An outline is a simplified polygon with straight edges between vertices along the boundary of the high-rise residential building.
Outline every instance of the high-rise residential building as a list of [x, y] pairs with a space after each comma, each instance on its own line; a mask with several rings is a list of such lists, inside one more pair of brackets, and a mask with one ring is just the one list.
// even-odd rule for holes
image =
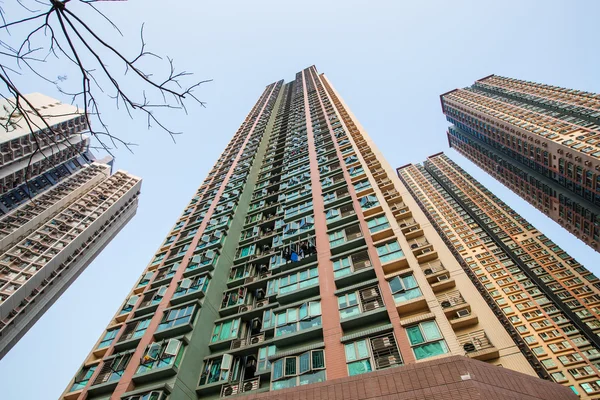
[[69, 286], [130, 219], [135, 215], [141, 183], [140, 179], [122, 171], [118, 171], [111, 175], [111, 165], [96, 162], [84, 166], [44, 192], [0, 217], [0, 358], [4, 356]]
[[528, 358], [534, 357], [545, 371], [540, 374], [569, 387], [583, 398], [600, 398], [600, 282], [597, 277], [544, 235], [446, 156], [440, 153], [429, 158], [421, 165], [408, 165], [398, 169], [398, 174], [432, 224], [442, 236], [483, 297]]
[[89, 138], [86, 134], [87, 121], [78, 108], [35, 92], [20, 100], [20, 111], [15, 108], [15, 99], [2, 99], [0, 115], [2, 130], [0, 134], [0, 359], [4, 356], [53, 303], [135, 213], [141, 180], [121, 171], [111, 176], [112, 158], [108, 157], [101, 162], [95, 162], [89, 148]]
[[448, 131], [449, 144], [516, 193], [596, 250], [600, 252], [600, 95], [492, 75], [477, 81], [470, 87], [449, 92], [441, 96], [442, 110], [452, 124]]
[[326, 78], [312, 66], [296, 74], [295, 81], [269, 84], [219, 159], [172, 228], [60, 399], [164, 400], [207, 399], [265, 392], [262, 396], [273, 398], [292, 392], [312, 398], [338, 397], [364, 399], [390, 394], [416, 398], [439, 393], [450, 399], [503, 395], [515, 399], [562, 399], [577, 398], [568, 388], [536, 378], [545, 371], [535, 357], [526, 355], [489, 306], [384, 158]]
[[[0, 217], [69, 176], [95, 159], [89, 150], [89, 138], [85, 133], [87, 126], [86, 119], [78, 108], [39, 93], [26, 94], [21, 100], [19, 106], [27, 115], [16, 109], [16, 102], [14, 98], [0, 99]], [[38, 113], [45, 118], [39, 118]]]

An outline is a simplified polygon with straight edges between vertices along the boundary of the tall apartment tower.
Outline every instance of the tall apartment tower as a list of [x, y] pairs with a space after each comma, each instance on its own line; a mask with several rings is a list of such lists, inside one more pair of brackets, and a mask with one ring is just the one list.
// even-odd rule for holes
[[146, 268], [69, 385], [60, 399], [165, 400], [208, 399], [266, 392], [261, 397], [275, 398], [293, 391], [295, 396], [319, 398], [356, 395], [356, 399], [377, 398], [387, 393], [408, 396], [439, 393], [453, 399], [465, 399], [472, 395], [510, 395], [517, 399], [563, 399], [576, 398], [568, 388], [536, 378], [536, 357], [528, 359], [494, 314], [423, 213], [324, 75], [310, 67], [296, 74], [295, 81], [269, 84]]
[[[86, 119], [77, 108], [40, 94], [28, 94], [21, 105], [27, 117], [15, 110], [15, 99], [1, 100], [0, 165], [0, 359], [4, 356], [54, 302], [135, 213], [141, 180], [121, 171], [111, 176], [112, 157], [97, 163], [89, 150], [89, 138], [84, 133], [87, 128]], [[32, 107], [45, 117], [44, 121], [34, 113]]]
[[600, 95], [492, 75], [475, 82], [471, 87], [452, 91], [441, 96], [442, 110], [452, 124], [448, 131], [449, 144], [516, 193], [596, 250], [600, 250]]
[[0, 358], [4, 356], [91, 262], [106, 245], [135, 214], [141, 183], [140, 179], [121, 171], [111, 175], [111, 166], [95, 162], [83, 167], [43, 193], [0, 217]]
[[600, 398], [600, 280], [595, 276], [447, 157], [440, 153], [429, 158], [421, 165], [408, 165], [398, 169], [398, 174], [431, 222], [442, 236], [495, 314], [528, 357], [534, 356], [553, 381], [566, 385], [583, 398]]
[[[89, 138], [85, 133], [87, 126], [86, 119], [78, 108], [39, 93], [25, 95], [26, 101], [21, 99], [21, 108], [28, 114], [26, 119], [21, 113], [15, 110], [15, 99], [0, 99], [0, 216], [4, 215], [77, 171], [95, 159], [89, 150]], [[41, 120], [33, 110], [32, 105], [46, 120]]]

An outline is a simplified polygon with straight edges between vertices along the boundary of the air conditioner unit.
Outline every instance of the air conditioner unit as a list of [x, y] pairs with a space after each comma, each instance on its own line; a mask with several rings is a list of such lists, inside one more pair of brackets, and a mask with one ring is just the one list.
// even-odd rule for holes
[[252, 344], [252, 345], [260, 343], [264, 341], [264, 336], [262, 335], [258, 335], [250, 338], [250, 344]]
[[374, 310], [380, 307], [379, 303], [378, 301], [374, 301], [372, 302], [364, 303], [363, 306], [365, 312]]
[[401, 226], [399, 227], [403, 228], [407, 226], [407, 224], [405, 223], [403, 223], [399, 225]]
[[241, 348], [243, 343], [242, 339], [236, 339], [231, 342], [231, 346], [230, 348], [231, 350]]
[[221, 397], [226, 397], [238, 394], [239, 392], [239, 385], [237, 384], [233, 385], [228, 385], [223, 387]]
[[441, 275], [437, 277], [437, 279], [439, 282], [444, 281], [449, 279], [449, 276], [447, 275]]
[[[242, 305], [241, 307], [240, 305], [238, 312], [241, 313], [247, 312], [251, 310], [252, 310], [253, 306], [251, 305]], [[257, 305], [258, 307], [258, 304]]]
[[472, 342], [468, 342], [463, 345], [463, 348], [467, 353], [472, 352], [476, 350], [476, 347]]
[[425, 275], [431, 275], [433, 272], [434, 271], [430, 268], [428, 268], [423, 271]]
[[256, 305], [256, 308], [264, 307], [265, 306], [269, 303], [268, 300], [261, 300], [263, 301], [256, 302], [255, 307]]
[[430, 248], [426, 248], [422, 250], [422, 254], [424, 254], [430, 252], [431, 250]]
[[420, 246], [416, 243], [412, 243], [414, 244], [411, 244], [411, 249], [415, 249], [419, 247]]
[[443, 301], [441, 303], [442, 308], [447, 308], [452, 306], [451, 302], [447, 300]]
[[470, 315], [470, 311], [468, 309], [464, 309], [456, 312], [458, 318], [460, 318], [465, 317]]

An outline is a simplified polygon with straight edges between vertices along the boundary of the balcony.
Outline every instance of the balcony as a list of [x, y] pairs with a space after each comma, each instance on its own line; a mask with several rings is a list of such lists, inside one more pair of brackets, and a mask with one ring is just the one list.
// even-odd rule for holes
[[466, 334], [457, 336], [458, 342], [463, 348], [468, 357], [484, 361], [495, 359], [499, 358], [499, 351], [491, 342], [483, 329]]
[[438, 301], [442, 308], [447, 318], [451, 319], [455, 316], [458, 311], [465, 310], [471, 311], [471, 307], [464, 299], [458, 290], [456, 290], [451, 292], [436, 296]]
[[403, 219], [398, 222], [401, 230], [407, 240], [415, 239], [423, 235], [423, 231], [419, 224], [415, 220], [411, 218], [412, 219]]
[[408, 207], [403, 203], [405, 202], [398, 202], [398, 201], [390, 205], [390, 209], [391, 209], [394, 216], [397, 220], [400, 219], [404, 219], [408, 217], [412, 216], [412, 214]]

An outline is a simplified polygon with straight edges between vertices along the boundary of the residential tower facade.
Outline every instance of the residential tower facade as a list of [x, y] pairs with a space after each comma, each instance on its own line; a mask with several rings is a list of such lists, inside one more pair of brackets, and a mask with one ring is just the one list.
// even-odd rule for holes
[[572, 389], [583, 398], [597, 398], [600, 394], [600, 318], [600, 282], [596, 276], [580, 264], [446, 156], [441, 153], [430, 157], [421, 165], [408, 165], [398, 169], [398, 173], [433, 225], [443, 237], [482, 295], [528, 357], [535, 357], [545, 370], [545, 376]]
[[597, 251], [600, 247], [600, 95], [586, 92], [492, 75], [477, 81], [470, 87], [449, 92], [441, 96], [442, 109], [448, 120], [453, 124], [448, 131], [448, 139], [451, 146]]
[[[494, 374], [509, 371], [528, 383], [505, 389], [520, 399], [519, 390], [529, 390], [534, 398], [570, 398], [570, 390], [536, 378], [543, 370], [532, 356], [529, 361], [495, 315], [388, 164], [324, 75], [312, 67], [299, 72], [289, 84], [282, 81], [269, 84], [122, 304], [62, 396], [64, 400], [84, 399], [159, 400], [208, 399], [269, 392], [309, 391], [319, 399], [334, 390], [357, 392], [357, 399], [378, 397], [385, 393], [414, 393], [432, 387], [457, 399], [464, 398], [468, 380], [477, 374], [471, 367], [501, 365], [506, 369], [492, 368]], [[380, 380], [422, 380], [422, 385], [383, 385]], [[419, 362], [422, 373], [411, 372]]]
[[[15, 98], [0, 99], [0, 217], [71, 175], [95, 159], [89, 149], [90, 138], [85, 133], [88, 127], [86, 118], [78, 108], [39, 93], [26, 94], [19, 105], [28, 116], [15, 109]], [[44, 121], [37, 114], [44, 116]]]
[[0, 358], [4, 356], [91, 262], [95, 257], [131, 218], [135, 215], [141, 183], [140, 179], [120, 170], [111, 176], [111, 165], [94, 162], [81, 168], [52, 187], [0, 217]]

